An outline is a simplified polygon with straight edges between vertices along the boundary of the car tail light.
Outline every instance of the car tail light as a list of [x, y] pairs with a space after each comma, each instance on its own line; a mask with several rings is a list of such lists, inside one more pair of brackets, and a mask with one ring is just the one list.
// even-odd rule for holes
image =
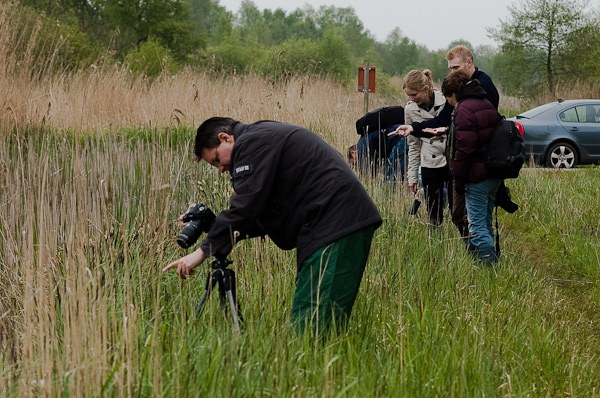
[[515, 124], [517, 127], [521, 136], [525, 135], [524, 134], [524, 129], [523, 125], [519, 122], [515, 122]]

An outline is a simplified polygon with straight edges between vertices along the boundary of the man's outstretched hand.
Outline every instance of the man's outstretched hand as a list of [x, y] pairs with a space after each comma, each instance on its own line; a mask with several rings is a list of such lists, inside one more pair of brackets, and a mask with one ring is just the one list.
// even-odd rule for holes
[[186, 279], [186, 277], [194, 273], [194, 268], [200, 265], [205, 261], [207, 257], [201, 248], [198, 248], [197, 250], [171, 263], [161, 270], [165, 272], [173, 268], [176, 268], [177, 275], [182, 279]]
[[446, 128], [448, 127], [439, 127], [437, 128], [424, 128], [422, 131], [425, 133], [429, 133], [435, 135], [441, 135], [446, 133], [448, 129]]

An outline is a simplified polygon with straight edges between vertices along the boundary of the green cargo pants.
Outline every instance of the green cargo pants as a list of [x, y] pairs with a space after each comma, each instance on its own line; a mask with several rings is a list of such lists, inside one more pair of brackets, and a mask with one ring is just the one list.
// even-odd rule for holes
[[343, 326], [350, 316], [366, 264], [375, 227], [371, 226], [355, 232], [319, 249], [304, 261], [298, 275], [297, 284], [291, 315], [291, 321], [295, 329], [302, 333], [309, 325], [316, 333], [322, 333], [329, 328], [333, 320], [337, 326]]

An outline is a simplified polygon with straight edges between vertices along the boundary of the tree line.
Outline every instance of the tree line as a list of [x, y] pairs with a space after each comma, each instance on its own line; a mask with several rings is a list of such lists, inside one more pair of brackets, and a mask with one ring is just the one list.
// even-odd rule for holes
[[[230, 12], [214, 0], [21, 0], [24, 31], [37, 29], [37, 53], [52, 51], [60, 58], [62, 70], [75, 70], [95, 62], [118, 62], [126, 64], [134, 73], [143, 73], [152, 78], [164, 72], [174, 73], [183, 66], [223, 74], [257, 73], [273, 79], [283, 79], [292, 75], [324, 75], [345, 83], [355, 82], [358, 65], [367, 60], [378, 67], [378, 85], [385, 90], [390, 76], [402, 76], [411, 69], [431, 69], [435, 78], [441, 79], [448, 73], [444, 50], [432, 51], [404, 35], [398, 27], [379, 43], [363, 25], [353, 8], [325, 6], [315, 9], [309, 6], [292, 11], [260, 9], [250, 0], [245, 0], [236, 13]], [[507, 94], [530, 96], [544, 90], [554, 91], [557, 85], [577, 81], [597, 84], [600, 79], [600, 13], [590, 7], [588, 0], [525, 0], [509, 7], [509, 17], [487, 31], [498, 44], [497, 48], [486, 46], [473, 48], [468, 41], [462, 40], [450, 44], [465, 44], [474, 50], [476, 64], [492, 76]]]

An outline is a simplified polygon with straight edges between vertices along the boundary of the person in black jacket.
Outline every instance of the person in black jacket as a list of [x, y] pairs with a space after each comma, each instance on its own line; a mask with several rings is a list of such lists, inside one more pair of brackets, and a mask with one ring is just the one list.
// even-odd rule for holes
[[169, 264], [163, 271], [175, 268], [179, 277], [185, 278], [210, 255], [225, 259], [237, 241], [247, 238], [268, 235], [276, 245], [285, 250], [297, 248], [297, 285], [291, 315], [293, 324], [302, 332], [309, 321], [316, 330], [326, 329], [332, 322], [345, 321], [350, 315], [366, 263], [373, 234], [382, 221], [378, 211], [361, 183], [340, 154], [315, 134], [301, 127], [270, 121], [262, 121], [252, 124], [243, 124], [229, 118], [215, 118], [207, 119], [197, 130], [194, 155], [224, 172], [230, 172], [235, 193], [231, 198], [229, 208], [219, 213], [206, 238], [197, 250]]

